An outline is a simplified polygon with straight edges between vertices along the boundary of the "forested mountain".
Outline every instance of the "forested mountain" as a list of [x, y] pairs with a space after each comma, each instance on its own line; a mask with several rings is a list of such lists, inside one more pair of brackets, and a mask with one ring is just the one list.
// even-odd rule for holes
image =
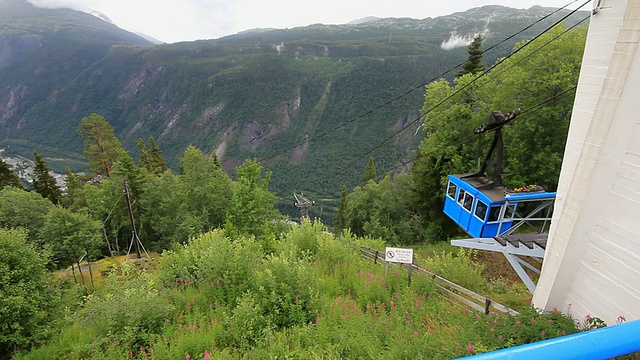
[[[232, 170], [247, 158], [257, 158], [267, 170], [273, 170], [272, 187], [280, 197], [289, 197], [292, 191], [302, 191], [335, 207], [342, 184], [351, 187], [359, 184], [367, 161], [373, 157], [380, 174], [412, 158], [423, 133], [415, 131], [424, 97], [424, 85], [467, 58], [466, 46], [475, 33], [483, 33], [485, 49], [551, 13], [554, 9], [535, 7], [524, 11], [498, 6], [487, 6], [433, 19], [377, 19], [364, 23], [344, 25], [316, 25], [284, 30], [257, 30], [213, 40], [163, 45], [155, 45], [94, 16], [70, 10], [37, 9], [23, 0], [0, 0], [0, 144], [7, 152], [29, 156], [36, 149], [53, 169], [83, 170], [87, 161], [82, 156], [82, 139], [76, 130], [82, 118], [96, 112], [112, 125], [120, 142], [136, 158], [136, 141], [153, 136], [172, 169], [177, 170], [179, 158], [190, 144], [207, 153], [216, 152], [225, 170]], [[487, 53], [482, 61], [489, 65], [512, 50], [515, 42], [530, 38], [569, 12], [564, 9]], [[407, 130], [363, 157], [366, 152], [406, 126]], [[461, 47], [445, 50], [453, 43], [470, 36]], [[587, 16], [583, 13], [569, 19], [571, 24]]]
[[[560, 18], [552, 9], [534, 8], [524, 11], [491, 6], [435, 19], [379, 19], [343, 26], [316, 25], [288, 30], [258, 30], [210, 41], [156, 45], [90, 15], [67, 10], [39, 10], [21, 0], [0, 0], [0, 146], [3, 156], [15, 154], [34, 159], [32, 189], [25, 189], [7, 160], [0, 158], [0, 310], [0, 359], [155, 358], [452, 358], [536, 341], [579, 331], [572, 317], [560, 313], [540, 314], [517, 284], [483, 273], [483, 266], [474, 264], [472, 252], [437, 254], [420, 246], [462, 235], [462, 230], [441, 212], [448, 175], [473, 171], [491, 139], [474, 133], [495, 110], [518, 115], [504, 126], [504, 189], [533, 185], [553, 191], [557, 186], [588, 26], [565, 26], [588, 20], [586, 12], [567, 24], [554, 26], [532, 41], [524, 42]], [[436, 293], [436, 277], [417, 274], [406, 282], [398, 270], [384, 275], [376, 262], [360, 262], [359, 244], [381, 249], [388, 245], [417, 246], [417, 260], [432, 272], [520, 311], [519, 317], [491, 312], [484, 316], [453, 305]], [[312, 222], [295, 215], [290, 192], [301, 192], [319, 205], [311, 209]], [[48, 168], [86, 170], [86, 174], [67, 172], [65, 194], [57, 185]], [[542, 18], [542, 22], [489, 51], [492, 45]], [[603, 323], [595, 317], [581, 326], [586, 330]]]

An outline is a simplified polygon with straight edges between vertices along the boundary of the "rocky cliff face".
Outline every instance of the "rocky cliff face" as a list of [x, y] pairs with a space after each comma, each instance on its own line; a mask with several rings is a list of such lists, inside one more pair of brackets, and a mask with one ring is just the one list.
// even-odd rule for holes
[[[501, 7], [485, 7], [434, 19], [377, 19], [360, 24], [326, 26], [318, 25], [288, 30], [269, 30], [248, 32], [221, 39], [157, 46], [90, 15], [67, 10], [36, 9], [22, 0], [0, 0], [0, 146], [29, 157], [34, 148], [43, 155], [66, 159], [59, 166], [80, 170], [82, 140], [75, 131], [82, 117], [98, 112], [114, 126], [117, 135], [135, 159], [136, 141], [153, 135], [170, 164], [175, 168], [185, 146], [194, 145], [209, 153], [216, 152], [229, 171], [246, 158], [257, 158], [273, 171], [274, 189], [286, 193], [304, 183], [305, 190], [331, 195], [338, 193], [342, 184], [350, 186], [358, 182], [365, 164], [350, 164], [358, 157], [397, 131], [408, 129], [373, 155], [381, 170], [409, 160], [420, 138], [412, 121], [419, 113], [423, 99], [423, 86], [439, 74], [466, 59], [465, 47], [445, 51], [441, 45], [455, 34], [463, 35], [486, 31], [486, 46], [490, 45], [548, 13], [548, 9], [517, 10]], [[513, 47], [513, 41], [484, 55], [487, 65]], [[557, 15], [529, 32], [534, 33], [562, 15]], [[345, 169], [329, 176], [327, 169]]]

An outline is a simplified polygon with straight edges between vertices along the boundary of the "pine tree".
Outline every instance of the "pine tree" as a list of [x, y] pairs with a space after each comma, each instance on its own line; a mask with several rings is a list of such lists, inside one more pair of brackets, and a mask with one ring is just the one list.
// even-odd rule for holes
[[34, 157], [35, 166], [33, 182], [34, 190], [45, 198], [47, 198], [55, 204], [58, 204], [62, 196], [62, 191], [58, 186], [55, 178], [50, 175], [48, 167], [42, 157], [34, 151], [33, 153]]
[[456, 73], [455, 76], [460, 77], [466, 74], [475, 74], [483, 72], [485, 69], [482, 63], [483, 51], [481, 48], [482, 42], [482, 35], [478, 34], [470, 44], [467, 50], [469, 56], [468, 59], [463, 66], [463, 70]]
[[347, 193], [346, 186], [343, 185], [341, 193], [339, 206], [337, 215], [334, 224], [334, 231], [336, 234], [340, 232], [344, 229], [345, 225], [345, 217], [346, 201]]
[[376, 181], [375, 180], [377, 175], [376, 172], [376, 168], [374, 162], [373, 157], [371, 157], [365, 169], [365, 171], [363, 177], [363, 185], [364, 185], [370, 180]]
[[222, 169], [222, 166], [220, 161], [218, 157], [217, 156], [216, 152], [214, 151], [211, 156], [212, 156], [214, 164], [220, 169]]
[[137, 146], [139, 150], [140, 154], [139, 157], [139, 167], [142, 168], [149, 170], [149, 154], [145, 144], [143, 140], [142, 139], [138, 139]]
[[165, 158], [162, 156], [160, 148], [157, 145], [152, 137], [150, 137], [149, 142], [150, 147], [148, 152], [148, 156], [149, 168], [150, 172], [154, 174], [160, 174], [164, 173], [168, 169]]
[[18, 175], [10, 169], [9, 165], [0, 157], [0, 190], [6, 186], [11, 186], [19, 188], [22, 188]]
[[105, 175], [109, 177], [113, 165], [123, 150], [119, 140], [115, 137], [113, 128], [101, 115], [93, 114], [89, 117], [84, 117], [77, 129], [84, 139], [84, 146], [83, 155], [89, 160], [89, 167], [92, 172], [97, 175]]
[[159, 175], [165, 172], [168, 168], [166, 161], [162, 155], [161, 156], [161, 151], [157, 145], [152, 137], [150, 137], [149, 142], [149, 149], [147, 149], [142, 139], [139, 139], [137, 145], [140, 152], [140, 159], [139, 164], [140, 168], [144, 168], [151, 174]]

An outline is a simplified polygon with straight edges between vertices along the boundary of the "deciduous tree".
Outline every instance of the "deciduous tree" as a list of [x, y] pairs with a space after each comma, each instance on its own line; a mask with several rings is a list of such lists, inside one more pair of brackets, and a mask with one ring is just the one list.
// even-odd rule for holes
[[0, 358], [10, 358], [13, 351], [17, 348], [29, 348], [35, 343], [39, 344], [43, 339], [51, 322], [49, 316], [55, 303], [56, 294], [46, 277], [46, 269], [47, 257], [28, 243], [26, 230], [20, 229], [9, 229], [0, 227]]
[[[528, 111], [520, 115], [502, 130], [505, 147], [505, 164], [503, 173], [510, 175], [503, 180], [508, 187], [530, 184], [539, 184], [549, 190], [554, 190], [557, 185], [573, 102], [573, 96], [563, 96], [564, 92], [574, 87], [577, 83], [586, 36], [585, 27], [565, 33], [565, 27], [557, 26], [539, 38], [533, 43], [499, 64], [495, 69], [480, 80], [469, 76], [456, 77], [452, 86], [444, 79], [428, 84], [423, 109], [427, 114], [423, 127], [427, 135], [420, 145], [419, 155], [414, 163], [415, 191], [423, 196], [421, 200], [431, 208], [441, 209], [441, 200], [436, 200], [435, 196], [443, 196], [447, 175], [477, 171], [478, 141], [473, 131], [477, 126], [487, 123], [489, 114], [493, 111], [509, 112], [518, 108]], [[435, 214], [428, 214], [432, 210], [424, 209], [425, 222], [440, 221]], [[527, 42], [523, 42], [515, 45], [522, 48]]]
[[34, 192], [28, 192], [22, 189], [9, 186], [0, 190], [0, 227], [11, 228], [22, 228], [28, 231], [28, 237], [29, 241], [35, 244], [41, 245], [41, 240], [39, 234], [44, 224], [45, 217], [49, 210], [54, 206], [49, 200]]
[[50, 209], [45, 218], [45, 223], [41, 232], [41, 236], [46, 239], [47, 244], [50, 245], [51, 249], [59, 267], [65, 267], [77, 262], [86, 253], [90, 258], [94, 258], [100, 254], [100, 248], [103, 244], [102, 235], [102, 225], [100, 221], [94, 220], [87, 215], [80, 213], [75, 213], [61, 207], [57, 206]]
[[233, 196], [229, 205], [226, 216], [225, 228], [233, 234], [259, 235], [264, 234], [265, 230], [270, 222], [279, 218], [279, 214], [275, 208], [277, 197], [268, 189], [271, 173], [262, 175], [262, 167], [258, 162], [251, 160], [246, 160], [243, 165], [237, 168], [236, 171], [238, 178], [233, 191]]

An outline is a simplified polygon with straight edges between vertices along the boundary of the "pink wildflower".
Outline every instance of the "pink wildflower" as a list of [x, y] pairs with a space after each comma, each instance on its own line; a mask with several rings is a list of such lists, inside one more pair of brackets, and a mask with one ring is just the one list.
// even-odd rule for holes
[[414, 331], [413, 334], [414, 337], [417, 337], [418, 336], [418, 332], [416, 331]]
[[209, 354], [208, 350], [205, 350], [205, 351], [204, 355], [203, 360], [211, 360], [210, 354]]
[[466, 348], [468, 352], [468, 354], [472, 354], [474, 352], [474, 348], [472, 344], [470, 343], [469, 343]]
[[626, 319], [623, 315], [619, 315], [621, 316], [618, 316], [617, 320], [620, 324], [621, 323], [626, 321]]
[[499, 341], [502, 341], [504, 339], [503, 335], [499, 335], [498, 338]]
[[187, 353], [185, 357], [186, 360], [190, 360], [191, 358], [191, 356]]
[[395, 309], [395, 304], [393, 300], [392, 301], [391, 299], [390, 304], [392, 310]]

